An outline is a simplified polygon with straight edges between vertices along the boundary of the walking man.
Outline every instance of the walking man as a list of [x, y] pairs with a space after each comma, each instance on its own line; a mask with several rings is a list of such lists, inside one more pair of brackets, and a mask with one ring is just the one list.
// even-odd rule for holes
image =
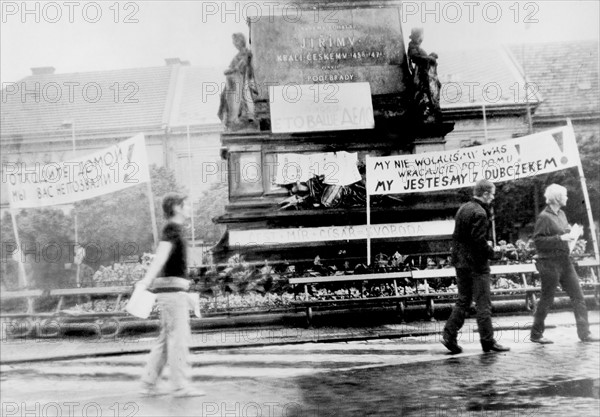
[[457, 343], [457, 335], [464, 323], [466, 311], [470, 308], [473, 299], [476, 304], [477, 322], [481, 345], [484, 352], [504, 352], [510, 349], [497, 343], [494, 338], [491, 317], [490, 269], [489, 260], [494, 254], [493, 248], [488, 244], [488, 236], [490, 220], [490, 205], [494, 198], [495, 192], [495, 185], [487, 180], [479, 180], [474, 187], [472, 200], [460, 207], [455, 218], [455, 227], [453, 235], [453, 242], [452, 259], [456, 269], [458, 293], [458, 299], [444, 328], [442, 343], [452, 354], [462, 353], [462, 349]]
[[183, 236], [183, 224], [191, 215], [190, 207], [185, 196], [174, 193], [169, 193], [163, 197], [162, 207], [167, 223], [164, 227], [155, 257], [144, 278], [136, 284], [157, 293], [157, 302], [160, 313], [160, 335], [148, 358], [142, 377], [142, 395], [147, 396], [159, 395], [163, 393], [157, 389], [157, 382], [165, 366], [169, 366], [171, 382], [174, 388], [173, 395], [177, 397], [190, 397], [201, 396], [205, 393], [189, 386], [191, 370], [188, 358], [191, 334], [189, 316], [189, 298], [187, 292], [190, 286], [190, 281], [187, 277], [187, 243]]

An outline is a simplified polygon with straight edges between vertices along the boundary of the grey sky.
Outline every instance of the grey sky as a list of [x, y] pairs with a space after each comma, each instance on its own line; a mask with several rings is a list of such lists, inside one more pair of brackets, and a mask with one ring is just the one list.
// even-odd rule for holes
[[[70, 2], [26, 2], [29, 14], [24, 14], [21, 1], [2, 1], [1, 50], [0, 78], [2, 82], [13, 82], [29, 75], [31, 67], [54, 66], [57, 73], [64, 73], [164, 65], [164, 58], [175, 57], [191, 61], [192, 65], [212, 67], [225, 67], [235, 53], [230, 34], [239, 31], [248, 32], [243, 18], [249, 14], [257, 14], [257, 1], [232, 2], [216, 1], [126, 1]], [[412, 27], [420, 26], [425, 28], [424, 47], [429, 51], [482, 47], [506, 43], [555, 41], [599, 38], [599, 1], [483, 1], [479, 2], [463, 1], [406, 1], [402, 3], [405, 43]], [[265, 19], [269, 4], [260, 4], [264, 9], [258, 15]], [[294, 10], [289, 8], [286, 13], [292, 18]], [[283, 6], [285, 1], [273, 2]], [[281, 6], [276, 13], [282, 13]]]

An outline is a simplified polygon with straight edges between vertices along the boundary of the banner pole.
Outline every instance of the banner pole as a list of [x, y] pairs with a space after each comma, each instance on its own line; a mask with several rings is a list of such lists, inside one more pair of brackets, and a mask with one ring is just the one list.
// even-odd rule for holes
[[[76, 209], [74, 204], [72, 210], [74, 226], [75, 244], [75, 248], [78, 249], [79, 247], [79, 242], [78, 235], [79, 237], [78, 226], [78, 219]], [[77, 160], [76, 153], [76, 142], [75, 127], [75, 123], [73, 120], [70, 122], [71, 128], [71, 136], [72, 144], [73, 160]], [[76, 285], [78, 288], [81, 287], [80, 276], [81, 267], [80, 266], [80, 262], [75, 262], [76, 264]]]
[[147, 181], [147, 191], [149, 202], [152, 227], [154, 242], [154, 249], [156, 249], [158, 245], [158, 233], [154, 201], [151, 184], [151, 181]]
[[[371, 262], [371, 250], [370, 227], [371, 224], [370, 219], [370, 194], [368, 184], [368, 176], [366, 179], [367, 184], [366, 191], [366, 206], [367, 228], [367, 266], [370, 266]], [[369, 166], [369, 157], [367, 154], [365, 162], [367, 167]], [[368, 175], [368, 169], [366, 171], [366, 175]]]
[[368, 192], [367, 193], [366, 197], [367, 213], [367, 266], [370, 266], [371, 260], [371, 248], [370, 229], [370, 224], [371, 226], [370, 217], [370, 196]]
[[600, 260], [598, 244], [596, 236], [594, 220], [593, 217], [587, 188], [581, 161], [578, 150], [574, 130], [570, 119], [567, 119], [568, 128], [570, 129], [574, 143], [578, 153], [577, 164], [578, 173], [581, 185], [588, 218], [589, 226], [593, 247], [594, 253], [594, 257], [597, 263]]
[[192, 245], [194, 248], [196, 244], [195, 239], [194, 209], [194, 203], [193, 182], [192, 167], [193, 169], [192, 162], [193, 162], [192, 157], [191, 147], [190, 132], [190, 126], [188, 121], [186, 128], [188, 155], [189, 167], [188, 165], [189, 173], [189, 194], [191, 209], [191, 227]]
[[16, 209], [11, 206], [10, 210], [11, 214], [11, 219], [13, 230], [18, 249], [21, 255], [19, 260], [17, 261], [19, 266], [19, 277], [20, 275], [19, 284], [23, 284], [23, 288], [27, 288], [29, 283], [27, 277], [21, 249], [21, 244], [16, 221], [16, 216], [17, 214]]
[[494, 247], [497, 245], [497, 240], [495, 218], [495, 213], [493, 207], [491, 209], [490, 207], [491, 217], [492, 240]]

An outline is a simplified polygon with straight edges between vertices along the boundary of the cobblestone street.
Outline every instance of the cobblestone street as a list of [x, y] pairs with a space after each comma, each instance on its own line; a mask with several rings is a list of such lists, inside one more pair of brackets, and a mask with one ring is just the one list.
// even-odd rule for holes
[[[193, 381], [208, 394], [200, 398], [174, 399], [169, 396], [146, 398], [140, 397], [138, 378], [146, 355], [136, 354], [6, 365], [2, 365], [2, 416], [44, 415], [59, 416], [99, 415], [110, 416], [386, 416], [410, 415], [439, 416], [451, 415], [520, 416], [548, 415], [555, 416], [597, 416], [600, 411], [600, 343], [585, 344], [578, 341], [571, 314], [564, 312], [549, 318], [549, 324], [555, 323], [545, 334], [556, 343], [544, 346], [530, 343], [526, 329], [497, 330], [496, 337], [512, 349], [506, 354], [483, 353], [468, 321], [460, 341], [465, 353], [456, 356], [448, 355], [437, 333], [402, 338], [323, 343], [279, 344], [222, 349], [198, 350], [193, 356]], [[591, 311], [592, 333], [599, 334], [598, 311]]]

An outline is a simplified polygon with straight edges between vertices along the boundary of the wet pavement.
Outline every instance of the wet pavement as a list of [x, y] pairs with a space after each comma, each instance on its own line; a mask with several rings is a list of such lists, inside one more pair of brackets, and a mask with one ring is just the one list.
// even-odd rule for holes
[[[2, 416], [46, 415], [51, 416], [400, 416], [406, 415], [425, 416], [600, 416], [600, 343], [579, 343], [571, 314], [564, 312], [549, 315], [546, 335], [556, 343], [543, 346], [529, 342], [525, 323], [530, 317], [496, 317], [496, 337], [512, 349], [507, 353], [482, 353], [472, 321], [467, 322], [460, 341], [465, 353], [452, 357], [440, 343], [438, 331], [444, 323], [410, 323], [406, 325], [389, 325], [369, 330], [379, 338], [370, 340], [336, 341], [332, 338], [349, 334], [349, 329], [322, 329], [320, 334], [329, 336], [329, 343], [303, 342], [296, 336], [293, 344], [275, 343], [278, 339], [271, 334], [273, 343], [265, 343], [266, 339], [242, 337], [240, 333], [221, 333], [220, 337], [206, 336], [204, 350], [197, 344], [193, 359], [193, 382], [208, 394], [202, 398], [176, 399], [168, 395], [155, 398], [140, 397], [138, 378], [145, 360], [144, 354], [127, 354], [98, 357], [73, 356], [71, 360], [4, 364], [1, 368]], [[593, 334], [599, 335], [598, 311], [590, 311]], [[385, 338], [385, 329], [393, 335], [413, 328], [411, 336]], [[152, 344], [153, 338], [138, 338], [139, 351]], [[351, 334], [357, 338], [364, 335], [367, 329], [354, 329]], [[66, 343], [56, 343], [47, 353], [53, 353]], [[40, 350], [51, 345], [47, 341], [37, 346]], [[202, 341], [201, 335], [195, 335], [196, 343]], [[168, 380], [161, 384], [168, 390]], [[236, 340], [241, 346], [232, 347]]]

